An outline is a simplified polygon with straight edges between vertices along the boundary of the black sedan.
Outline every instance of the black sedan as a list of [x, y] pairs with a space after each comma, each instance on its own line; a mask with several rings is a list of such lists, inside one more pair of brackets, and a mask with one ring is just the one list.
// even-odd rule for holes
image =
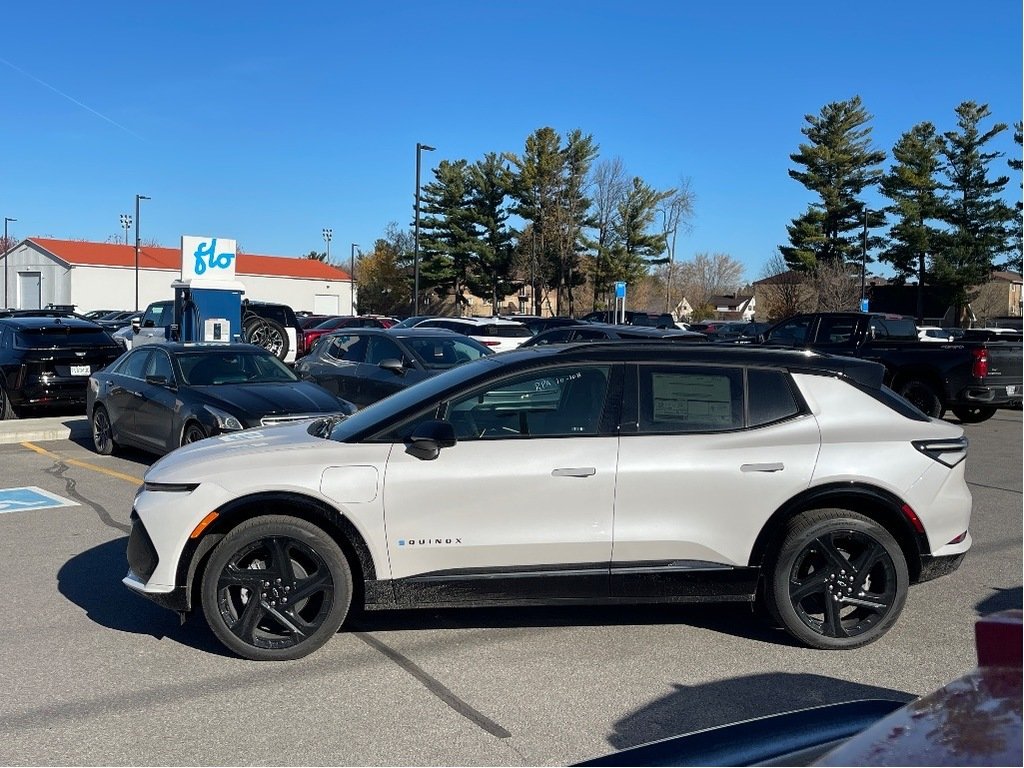
[[469, 337], [444, 329], [396, 328], [388, 329], [354, 328], [322, 337], [309, 354], [296, 363], [295, 371], [303, 378], [314, 382], [361, 408], [409, 386], [457, 365], [493, 353], [486, 346]]
[[521, 347], [560, 343], [615, 340], [664, 340], [674, 342], [707, 342], [707, 337], [700, 333], [676, 329], [665, 329], [619, 324], [586, 323], [578, 325], [556, 328], [542, 332], [523, 343]]
[[212, 435], [329, 414], [351, 414], [356, 408], [313, 383], [299, 380], [292, 371], [266, 350], [249, 344], [148, 344], [127, 352], [107, 368], [89, 377], [87, 408], [96, 452], [107, 455], [123, 444], [155, 453], [164, 454], [183, 444], [194, 442]]

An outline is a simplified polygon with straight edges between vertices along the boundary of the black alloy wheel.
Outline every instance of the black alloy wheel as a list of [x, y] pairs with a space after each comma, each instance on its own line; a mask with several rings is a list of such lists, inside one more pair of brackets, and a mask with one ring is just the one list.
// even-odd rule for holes
[[212, 630], [225, 646], [242, 657], [253, 660], [291, 660], [307, 655], [321, 646], [337, 632], [347, 615], [352, 592], [351, 572], [344, 555], [336, 542], [312, 523], [288, 516], [267, 516], [248, 520], [230, 532], [216, 547], [204, 572], [202, 583], [202, 600], [204, 613]]
[[945, 409], [939, 396], [932, 385], [924, 381], [916, 379], [911, 379], [902, 383], [897, 390], [899, 394], [928, 416], [940, 419]]
[[91, 428], [94, 447], [97, 453], [101, 455], [111, 455], [116, 446], [113, 436], [113, 432], [108, 413], [103, 406], [96, 405], [93, 410]]
[[185, 445], [197, 442], [204, 439], [208, 436], [202, 426], [196, 422], [190, 420], [183, 429], [180, 445]]
[[997, 409], [995, 407], [977, 406], [958, 406], [951, 408], [954, 414], [963, 424], [971, 424], [980, 423], [989, 419], [995, 414]]
[[792, 520], [770, 571], [771, 582], [765, 593], [769, 610], [790, 634], [811, 647], [836, 650], [860, 647], [876, 640], [892, 627], [903, 608], [909, 583], [907, 564], [901, 549], [890, 533], [872, 520], [857, 513], [835, 509], [806, 512]]

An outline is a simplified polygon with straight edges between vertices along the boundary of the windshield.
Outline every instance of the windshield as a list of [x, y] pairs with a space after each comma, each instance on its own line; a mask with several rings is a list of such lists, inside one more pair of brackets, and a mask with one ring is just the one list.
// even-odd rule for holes
[[188, 385], [204, 386], [242, 383], [249, 384], [291, 382], [299, 380], [296, 375], [274, 356], [260, 350], [225, 350], [201, 350], [181, 352], [175, 355], [183, 381]]

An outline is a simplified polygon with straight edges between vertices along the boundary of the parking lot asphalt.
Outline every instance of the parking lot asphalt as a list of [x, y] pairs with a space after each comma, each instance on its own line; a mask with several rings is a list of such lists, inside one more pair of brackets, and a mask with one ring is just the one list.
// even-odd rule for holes
[[0, 632], [4, 679], [0, 708], [0, 764], [554, 765], [571, 763], [656, 738], [794, 708], [866, 697], [909, 699], [938, 687], [976, 665], [972, 627], [978, 615], [1022, 605], [1022, 412], [1001, 410], [991, 421], [965, 427], [971, 442], [967, 474], [974, 498], [973, 549], [956, 574], [914, 587], [897, 627], [876, 643], [854, 651], [824, 652], [800, 647], [737, 605], [404, 611], [358, 615], [321, 651], [293, 663], [263, 664], [229, 657], [196, 615], [182, 626], [176, 616], [131, 593], [121, 585], [132, 498], [152, 457], [139, 453], [100, 458], [89, 447], [87, 430], [59, 440], [27, 439], [0, 446], [0, 488], [25, 487], [62, 498], [64, 507], [0, 510], [2, 610], [8, 618]]

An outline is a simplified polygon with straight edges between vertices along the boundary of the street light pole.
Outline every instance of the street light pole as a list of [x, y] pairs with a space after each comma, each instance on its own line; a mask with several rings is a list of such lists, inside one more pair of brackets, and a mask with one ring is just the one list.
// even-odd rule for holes
[[420, 186], [421, 150], [433, 151], [437, 148], [416, 142], [416, 180], [415, 203], [414, 246], [414, 315], [419, 315], [419, 232], [420, 210]]
[[4, 239], [3, 243], [4, 251], [4, 308], [8, 307], [8, 256], [9, 252], [8, 233], [8, 223], [18, 221], [14, 218], [4, 217]]
[[355, 279], [354, 264], [356, 251], [359, 247], [358, 244], [352, 243], [351, 245], [350, 258], [350, 305], [352, 310], [352, 314], [355, 315], [354, 290]]
[[865, 296], [866, 268], [867, 234], [868, 209], [865, 203], [863, 210], [863, 224], [862, 247], [862, 264], [861, 285], [860, 296], [862, 309]]
[[128, 245], [128, 233], [132, 225], [132, 216], [129, 214], [121, 214], [120, 217], [121, 226], [125, 231], [125, 244]]
[[139, 267], [140, 245], [140, 200], [150, 200], [151, 198], [144, 195], [136, 194], [135, 197], [135, 298], [135, 310], [138, 311], [139, 307]]

